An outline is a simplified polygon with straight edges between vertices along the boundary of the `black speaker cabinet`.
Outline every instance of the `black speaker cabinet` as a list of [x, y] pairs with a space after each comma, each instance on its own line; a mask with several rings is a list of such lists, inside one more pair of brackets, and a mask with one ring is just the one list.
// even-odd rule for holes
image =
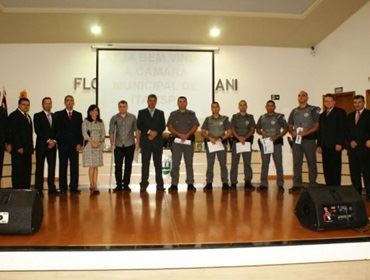
[[36, 191], [29, 190], [0, 189], [0, 234], [29, 234], [39, 229], [43, 215], [42, 203], [40, 197]]
[[302, 225], [307, 228], [315, 230], [338, 229], [362, 227], [368, 223], [368, 219], [364, 203], [361, 197], [353, 187], [326, 186], [322, 187], [310, 187], [304, 190], [301, 194], [295, 208], [295, 213]]

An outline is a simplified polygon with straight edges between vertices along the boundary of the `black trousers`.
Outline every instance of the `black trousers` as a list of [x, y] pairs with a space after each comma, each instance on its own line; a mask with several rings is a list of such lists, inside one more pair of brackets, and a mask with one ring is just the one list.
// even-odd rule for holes
[[370, 198], [370, 149], [365, 147], [357, 147], [354, 149], [348, 149], [349, 164], [352, 184], [355, 189], [361, 194], [362, 192], [362, 177], [364, 182], [366, 191], [367, 197]]
[[342, 153], [341, 151], [339, 152], [335, 150], [335, 148], [322, 147], [322, 154], [323, 168], [325, 181], [327, 186], [340, 186], [341, 184], [341, 178], [342, 158]]
[[31, 184], [32, 159], [32, 154], [26, 154], [20, 155], [17, 151], [13, 151], [11, 155], [12, 169], [11, 176], [12, 174], [12, 184], [13, 188], [18, 189], [29, 189]]
[[[135, 145], [131, 145], [133, 146], [123, 147], [115, 147], [114, 151], [115, 167], [115, 172], [116, 186], [119, 187], [129, 187], [131, 175], [133, 158], [134, 157]], [[123, 178], [122, 176], [122, 172], [123, 160], [125, 160], [124, 173]]]
[[149, 175], [149, 169], [151, 156], [153, 155], [153, 159], [155, 170], [156, 178], [156, 182], [157, 186], [163, 186], [164, 182], [163, 183], [162, 170], [162, 162], [163, 146], [154, 145], [153, 143], [147, 143], [141, 147], [142, 158], [141, 181], [140, 186], [143, 187], [147, 187], [149, 183], [148, 181]]
[[67, 182], [67, 176], [68, 160], [70, 165], [70, 181], [69, 188], [72, 190], [78, 190], [79, 166], [79, 154], [76, 150], [76, 146], [72, 146], [63, 146], [58, 148], [59, 156], [59, 186], [61, 191], [66, 191], [68, 187]]
[[54, 190], [56, 189], [55, 184], [55, 176], [56, 154], [56, 148], [50, 149], [46, 147], [36, 148], [36, 161], [35, 184], [35, 188], [39, 190], [43, 190], [44, 174], [44, 167], [45, 159], [47, 160], [48, 166], [48, 189], [50, 190]]
[[4, 149], [5, 149], [4, 145], [0, 145], [0, 188], [1, 186], [1, 182], [3, 171], [3, 167], [4, 153]]

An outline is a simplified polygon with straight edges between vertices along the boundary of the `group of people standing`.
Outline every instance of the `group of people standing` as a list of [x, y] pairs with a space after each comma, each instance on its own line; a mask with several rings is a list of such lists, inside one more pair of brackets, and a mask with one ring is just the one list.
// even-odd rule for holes
[[[291, 144], [293, 156], [293, 185], [288, 191], [297, 193], [302, 187], [302, 172], [303, 156], [307, 159], [310, 185], [316, 185], [317, 170], [316, 163], [316, 152], [322, 153], [325, 180], [327, 185], [341, 185], [342, 150], [346, 148], [348, 152], [352, 184], [361, 194], [363, 178], [368, 200], [370, 200], [370, 111], [364, 108], [364, 96], [355, 95], [353, 102], [355, 111], [346, 116], [345, 110], [335, 107], [335, 96], [330, 94], [324, 96], [324, 112], [320, 113], [320, 108], [308, 104], [308, 95], [304, 90], [298, 93], [298, 106], [291, 111], [287, 122], [283, 114], [275, 112], [276, 106], [274, 101], [270, 100], [265, 103], [266, 112], [255, 122], [254, 116], [247, 112], [248, 106], [246, 100], [239, 100], [239, 112], [233, 115], [230, 122], [228, 117], [220, 114], [220, 104], [212, 101], [211, 108], [212, 114], [206, 118], [201, 126], [201, 134], [204, 139], [207, 160], [206, 183], [204, 191], [213, 190], [214, 165], [216, 157], [220, 163], [222, 190], [236, 189], [238, 182], [238, 167], [241, 156], [243, 160], [244, 186], [245, 190], [254, 190], [252, 183], [251, 155], [255, 131], [261, 136], [258, 142], [261, 152], [262, 164], [259, 191], [266, 191], [268, 187], [268, 174], [270, 159], [273, 158], [276, 169], [276, 181], [279, 192], [284, 192], [283, 152], [282, 154], [283, 137], [289, 132], [292, 137]], [[42, 101], [42, 111], [34, 115], [33, 122], [28, 114], [30, 103], [28, 99], [23, 97], [18, 100], [18, 108], [7, 117], [1, 108], [0, 114], [1, 128], [0, 134], [1, 146], [0, 160], [2, 169], [4, 147], [11, 155], [13, 188], [30, 188], [31, 176], [31, 156], [33, 152], [33, 125], [36, 135], [36, 164], [35, 187], [42, 196], [44, 166], [45, 158], [48, 163], [48, 193], [78, 192], [79, 166], [79, 151], [83, 152], [83, 166], [89, 168], [90, 190], [92, 194], [99, 194], [98, 185], [98, 167], [103, 165], [103, 149], [105, 138], [105, 128], [97, 105], [90, 105], [87, 111], [87, 117], [83, 120], [82, 114], [74, 110], [74, 96], [68, 95], [64, 99], [65, 109], [52, 114], [52, 99], [46, 96]], [[129, 191], [132, 166], [135, 150], [141, 149], [142, 158], [140, 191], [145, 192], [148, 186], [150, 160], [153, 156], [157, 191], [165, 191], [162, 173], [163, 133], [167, 127], [171, 135], [172, 164], [170, 192], [178, 191], [180, 161], [184, 156], [187, 190], [195, 192], [193, 162], [195, 134], [200, 125], [195, 112], [187, 109], [187, 97], [181, 96], [177, 99], [178, 110], [171, 112], [166, 124], [164, 113], [156, 107], [157, 101], [156, 95], [152, 94], [147, 97], [147, 108], [140, 110], [137, 117], [128, 112], [128, 103], [122, 99], [118, 104], [118, 113], [113, 116], [109, 123], [109, 136], [114, 157], [116, 185], [113, 192]], [[57, 148], [59, 152], [59, 192], [54, 183]], [[231, 141], [232, 145], [230, 177], [227, 167], [227, 145]], [[70, 183], [67, 185], [67, 175], [68, 161], [70, 166]]]

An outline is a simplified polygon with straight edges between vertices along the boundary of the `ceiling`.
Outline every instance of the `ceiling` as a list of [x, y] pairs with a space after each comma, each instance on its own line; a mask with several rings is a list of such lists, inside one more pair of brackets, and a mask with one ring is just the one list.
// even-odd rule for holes
[[280, 0], [276, 1], [266, 0], [182, 0], [148, 0], [144, 1], [124, 0], [63, 0], [35, 0], [31, 1], [19, 0], [1, 0], [0, 2], [4, 8], [9, 9], [94, 9], [114, 9], [137, 10], [141, 10], [186, 11], [211, 11], [234, 12], [276, 13], [291, 14], [301, 14], [313, 4], [317, 0]]
[[[365, 4], [370, 0], [135, 0], [0, 0], [0, 43], [119, 43], [148, 44], [180, 44], [245, 45], [291, 47], [308, 47], [316, 45]], [[94, 36], [89, 31], [92, 24], [101, 24], [103, 32], [100, 36]], [[208, 35], [209, 29], [214, 26], [218, 26], [222, 30], [219, 38], [212, 38]]]

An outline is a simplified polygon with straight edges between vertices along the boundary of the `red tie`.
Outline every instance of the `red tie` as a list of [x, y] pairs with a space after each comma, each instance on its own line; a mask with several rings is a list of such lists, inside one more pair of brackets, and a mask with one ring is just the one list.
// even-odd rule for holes
[[356, 111], [355, 122], [356, 126], [357, 125], [360, 118], [360, 114], [361, 115], [360, 111]]
[[69, 120], [71, 120], [72, 116], [72, 112], [70, 111], [69, 110], [68, 115]]

